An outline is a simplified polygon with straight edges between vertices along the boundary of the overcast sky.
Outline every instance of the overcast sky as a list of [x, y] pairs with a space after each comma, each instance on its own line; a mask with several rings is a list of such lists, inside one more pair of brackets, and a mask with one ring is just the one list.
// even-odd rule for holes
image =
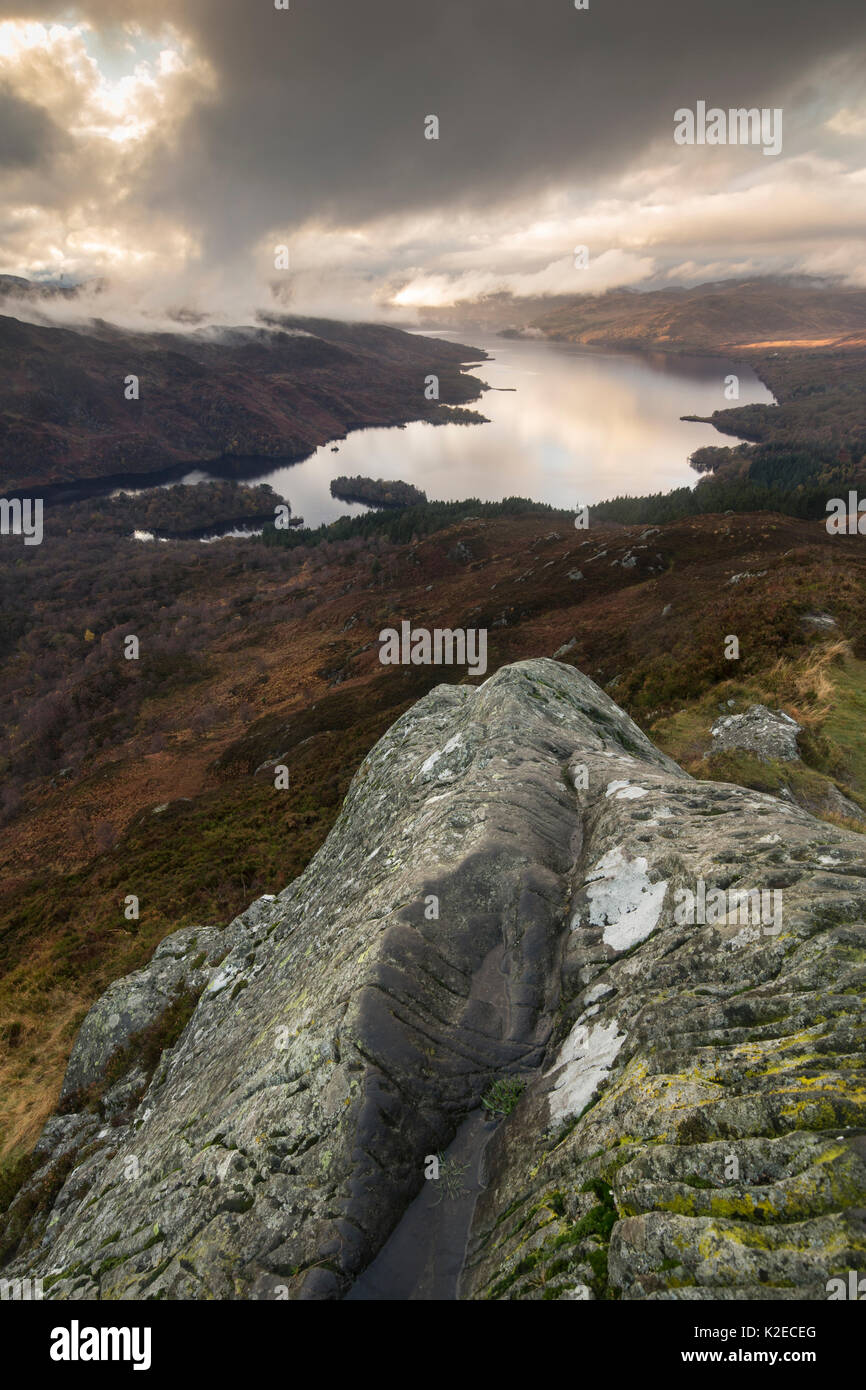
[[[274, 281], [287, 304], [302, 310], [381, 317], [387, 307], [446, 303], [501, 288], [524, 294], [594, 291], [619, 284], [646, 287], [775, 272], [830, 274], [866, 285], [866, 3], [855, 0], [592, 0], [584, 12], [570, 0], [293, 0], [285, 12], [268, 0], [148, 0], [135, 21], [120, 0], [96, 0], [69, 6], [0, 0], [0, 271], [29, 276], [101, 277], [106, 318], [187, 307], [239, 320], [269, 302]], [[674, 111], [697, 104], [783, 109], [783, 153], [767, 157], [760, 146], [680, 146], [674, 142]], [[274, 270], [275, 246], [289, 246], [290, 270]], [[423, 138], [428, 115], [440, 119], [439, 140]], [[577, 244], [589, 247], [588, 269], [573, 264]]]

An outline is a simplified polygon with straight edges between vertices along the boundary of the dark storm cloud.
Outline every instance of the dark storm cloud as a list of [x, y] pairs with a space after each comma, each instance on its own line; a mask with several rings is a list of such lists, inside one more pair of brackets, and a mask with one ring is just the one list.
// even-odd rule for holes
[[[151, 175], [151, 196], [172, 206], [193, 199], [225, 237], [243, 238], [251, 212], [234, 198], [254, 198], [263, 225], [324, 216], [348, 223], [450, 202], [482, 206], [551, 181], [591, 179], [614, 172], [639, 155], [649, 140], [671, 130], [673, 109], [702, 97], [721, 106], [777, 106], [801, 71], [821, 55], [846, 49], [866, 36], [866, 6], [859, 0], [818, 5], [790, 0], [732, 0], [713, 5], [703, 0], [591, 0], [590, 11], [578, 12], [569, 0], [296, 0], [288, 13], [248, 2], [214, 6], [201, 0], [188, 0], [182, 12], [221, 77], [218, 101], [191, 121], [181, 148]], [[423, 117], [434, 112], [441, 120], [439, 143], [422, 140]]]
[[[483, 208], [554, 182], [574, 186], [616, 173], [641, 155], [650, 140], [670, 133], [674, 108], [703, 99], [722, 106], [782, 106], [801, 76], [820, 59], [860, 48], [866, 36], [864, 0], [719, 0], [590, 0], [590, 10], [577, 11], [569, 0], [292, 0], [289, 11], [277, 11], [268, 0], [155, 0], [134, 17], [125, 5], [94, 0], [82, 8], [97, 24], [135, 19], [147, 29], [166, 19], [191, 38], [217, 74], [216, 93], [168, 136], [140, 172], [139, 198], [197, 228], [216, 253], [240, 246], [271, 226], [294, 227], [311, 217], [351, 226], [388, 214], [446, 205]], [[19, 1], [0, 10], [47, 20], [46, 6]], [[423, 140], [423, 118], [439, 115], [442, 135], [438, 143]]]
[[8, 87], [0, 85], [0, 169], [11, 170], [36, 167], [45, 163], [49, 156], [60, 143], [58, 130], [44, 111], [13, 93]]
[[[591, 0], [588, 11], [564, 0], [298, 0], [282, 11], [269, 0], [152, 0], [135, 11], [115, 0], [0, 0], [0, 84], [9, 83], [0, 149], [9, 209], [1, 263], [11, 274], [68, 274], [111, 288], [114, 299], [93, 312], [154, 312], [191, 303], [246, 321], [273, 291], [310, 312], [369, 314], [372, 304], [406, 310], [509, 289], [517, 295], [597, 293], [611, 286], [795, 271], [866, 281], [866, 4], [859, 0]], [[784, 152], [771, 160], [758, 149], [681, 148], [673, 140], [675, 110], [707, 106], [784, 108]], [[291, 274], [275, 282], [273, 248], [284, 241], [291, 247]], [[573, 247], [591, 244], [591, 263], [576, 275]], [[440, 140], [424, 140], [425, 116], [440, 120]]]

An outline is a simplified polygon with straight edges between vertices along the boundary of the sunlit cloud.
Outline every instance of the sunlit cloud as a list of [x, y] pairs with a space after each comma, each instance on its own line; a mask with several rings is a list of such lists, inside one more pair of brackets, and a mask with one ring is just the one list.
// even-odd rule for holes
[[[773, 273], [821, 273], [852, 284], [866, 283], [866, 107], [862, 102], [863, 30], [831, 0], [819, 32], [779, 0], [767, 0], [758, 17], [750, 0], [730, 0], [728, 17], [703, 18], [674, 55], [641, 0], [623, 0], [620, 19], [598, 12], [594, 32], [609, 26], [599, 63], [582, 68], [567, 7], [541, 22], [518, 0], [476, 0], [493, 25], [467, 31], [445, 6], [432, 15], [422, 43], [407, 36], [397, 55], [382, 40], [393, 33], [398, 0], [380, 0], [360, 14], [355, 0], [334, 0], [327, 13], [212, 6], [207, 0], [155, 0], [134, 20], [112, 0], [85, 0], [41, 23], [0, 2], [0, 167], [4, 179], [0, 272], [85, 283], [80, 299], [51, 307], [57, 315], [94, 314], [142, 324], [168, 321], [179, 309], [221, 321], [254, 322], [259, 311], [279, 308], [352, 317], [411, 317], [421, 310], [502, 292], [535, 297]], [[673, 109], [694, 97], [698, 74], [722, 104], [756, 100], [785, 105], [785, 148], [777, 161], [745, 148], [682, 148], [672, 142]], [[442, 107], [442, 141], [425, 146], [420, 118], [436, 102]], [[755, 37], [745, 49], [735, 36], [741, 11]], [[274, 247], [290, 247], [290, 269], [275, 269]], [[625, 17], [641, 43], [618, 45]], [[588, 264], [576, 266], [574, 248], [587, 246]], [[45, 314], [19, 303], [15, 313]]]
[[126, 71], [112, 76], [103, 71], [90, 50], [96, 36], [90, 24], [51, 25], [11, 20], [0, 23], [0, 86], [21, 101], [36, 101], [36, 109], [58, 134], [47, 170], [43, 162], [7, 170], [3, 269], [16, 274], [40, 277], [53, 274], [84, 278], [168, 263], [189, 256], [197, 243], [184, 228], [141, 207], [135, 192], [140, 165], [195, 104], [214, 90], [214, 74], [179, 36], [170, 36], [153, 57], [141, 57], [130, 29]]
[[393, 301], [396, 305], [406, 307], [441, 307], [490, 294], [505, 292], [521, 297], [603, 292], [607, 289], [638, 283], [652, 274], [655, 268], [654, 261], [618, 249], [604, 252], [597, 260], [590, 259], [586, 266], [576, 265], [574, 256], [562, 258], [531, 273], [499, 274], [489, 271], [468, 271], [457, 277], [440, 275], [418, 276], [396, 294]]

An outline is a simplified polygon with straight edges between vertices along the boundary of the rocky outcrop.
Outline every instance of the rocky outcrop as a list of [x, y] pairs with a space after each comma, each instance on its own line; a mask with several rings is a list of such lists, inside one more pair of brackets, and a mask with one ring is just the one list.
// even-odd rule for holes
[[755, 753], [762, 760], [794, 761], [800, 757], [797, 740], [801, 727], [782, 710], [772, 711], [762, 705], [753, 705], [744, 713], [724, 716], [713, 725], [711, 734], [714, 741], [711, 751], [715, 753], [731, 749], [741, 749]]
[[90, 1010], [73, 1046], [61, 1091], [61, 1104], [77, 1100], [85, 1092], [105, 1081], [114, 1062], [122, 1062], [141, 1036], [163, 1020], [176, 1000], [190, 996], [199, 997], [205, 985], [213, 979], [217, 962], [225, 956], [229, 948], [225, 933], [214, 927], [179, 931], [161, 942], [147, 967], [115, 982]]
[[[434, 1288], [439, 1236], [450, 1261], [467, 1225], [460, 1298], [827, 1298], [827, 1282], [866, 1262], [866, 1098], [863, 1052], [866, 934], [866, 840], [763, 793], [692, 779], [656, 749], [601, 689], [572, 668], [544, 659], [503, 668], [481, 686], [438, 686], [398, 720], [361, 765], [331, 836], [298, 880], [220, 932], [168, 938], [146, 970], [115, 986], [84, 1021], [64, 1091], [74, 1109], [51, 1120], [39, 1145], [39, 1168], [9, 1209], [6, 1270], [42, 1277], [52, 1299], [381, 1297], [400, 1261], [418, 1260], [417, 1288]], [[149, 1078], [130, 1045], [171, 1009], [178, 987], [201, 992], [178, 1038], [169, 1037]], [[445, 1174], [441, 1207], [456, 1195], [454, 1220], [424, 1221], [424, 1201]], [[494, 1093], [513, 1097], [486, 1123], [479, 1102]], [[115, 1095], [110, 1115], [93, 1093], [107, 1075]], [[460, 1183], [479, 1161], [476, 1201]], [[490, 1091], [511, 1076], [524, 1085]], [[439, 1180], [428, 1161], [443, 1157]]]

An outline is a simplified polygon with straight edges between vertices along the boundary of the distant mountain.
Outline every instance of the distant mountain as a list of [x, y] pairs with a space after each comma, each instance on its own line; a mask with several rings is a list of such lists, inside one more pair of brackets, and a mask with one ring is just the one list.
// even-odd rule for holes
[[77, 295], [79, 287], [51, 280], [47, 281], [34, 281], [14, 275], [0, 275], [0, 298], [25, 298], [29, 299], [48, 298], [57, 296], [70, 297]]
[[526, 301], [502, 294], [430, 315], [429, 322], [459, 327], [468, 323], [481, 324], [510, 335], [542, 336], [586, 345], [717, 350], [748, 346], [755, 348], [843, 345], [866, 345], [866, 290], [837, 286], [821, 280], [764, 279], [714, 282], [691, 288], [674, 288], [641, 292], [626, 289]]
[[[299, 459], [323, 443], [358, 427], [450, 418], [444, 403], [464, 404], [480, 395], [479, 382], [463, 374], [462, 364], [484, 358], [482, 350], [431, 339], [384, 326], [287, 317], [273, 320], [267, 327], [152, 334], [127, 331], [99, 320], [77, 328], [40, 326], [0, 316], [0, 485], [10, 490], [79, 479], [159, 472], [176, 464], [256, 457]], [[440, 403], [425, 398], [425, 379], [430, 373], [438, 376]], [[137, 378], [138, 399], [127, 399], [130, 377]]]
[[866, 341], [866, 291], [823, 286], [803, 286], [768, 280], [706, 284], [693, 289], [665, 290], [640, 294], [621, 292], [577, 301], [539, 317], [533, 322], [548, 336], [584, 343], [623, 343], [656, 346], [676, 345], [714, 349], [722, 347], [822, 346], [845, 341], [862, 346]]

